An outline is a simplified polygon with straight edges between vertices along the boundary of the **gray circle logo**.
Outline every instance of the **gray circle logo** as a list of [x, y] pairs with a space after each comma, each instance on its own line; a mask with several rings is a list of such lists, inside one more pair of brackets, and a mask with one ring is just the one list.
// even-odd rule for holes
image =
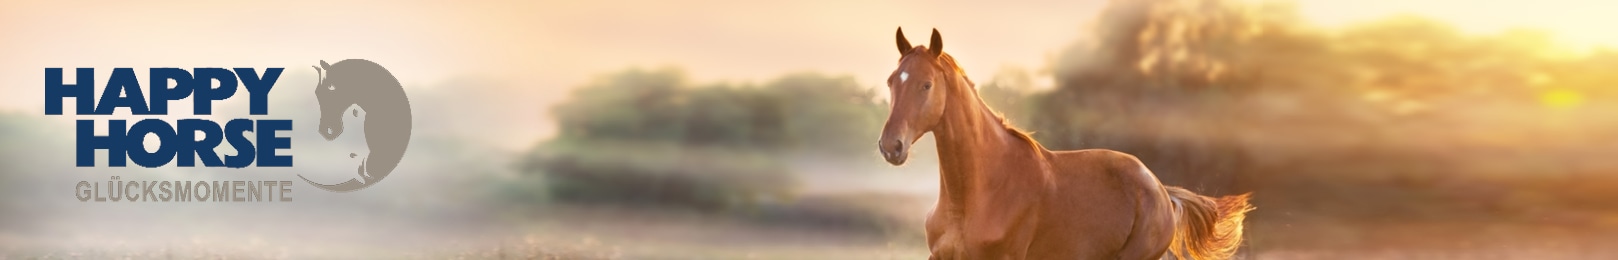
[[320, 110], [319, 134], [330, 142], [344, 133], [343, 116], [352, 107], [357, 107], [353, 113], [357, 118], [360, 110], [365, 110], [364, 131], [365, 141], [369, 150], [358, 166], [358, 177], [338, 184], [330, 185], [318, 183], [300, 175], [309, 184], [332, 192], [348, 192], [363, 189], [380, 181], [393, 171], [401, 161], [410, 140], [412, 125], [412, 115], [409, 100], [398, 80], [386, 69], [371, 61], [360, 59], [348, 59], [332, 64], [323, 61], [315, 68], [320, 75], [315, 91]]

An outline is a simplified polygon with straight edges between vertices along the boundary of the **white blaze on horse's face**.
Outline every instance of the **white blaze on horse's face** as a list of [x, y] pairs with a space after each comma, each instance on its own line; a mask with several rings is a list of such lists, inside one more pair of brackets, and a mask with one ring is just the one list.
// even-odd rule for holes
[[905, 162], [912, 144], [921, 136], [935, 128], [942, 117], [945, 100], [945, 85], [938, 78], [941, 73], [935, 70], [935, 58], [924, 52], [900, 60], [899, 66], [888, 78], [890, 102], [889, 118], [885, 124], [878, 145], [879, 151], [890, 164], [899, 165]]

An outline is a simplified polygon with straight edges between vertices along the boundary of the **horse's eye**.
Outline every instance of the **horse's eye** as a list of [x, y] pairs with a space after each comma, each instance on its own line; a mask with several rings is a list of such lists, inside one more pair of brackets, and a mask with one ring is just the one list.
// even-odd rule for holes
[[923, 86], [925, 88], [923, 89], [928, 89], [930, 90], [933, 85], [933, 83], [931, 82], [925, 82]]

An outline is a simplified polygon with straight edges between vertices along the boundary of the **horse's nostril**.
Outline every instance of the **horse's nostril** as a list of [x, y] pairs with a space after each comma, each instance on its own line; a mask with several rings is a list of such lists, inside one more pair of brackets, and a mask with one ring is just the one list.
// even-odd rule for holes
[[882, 140], [878, 142], [879, 153], [886, 157], [894, 157], [898, 156], [904, 152], [904, 146], [902, 141], [898, 140]]

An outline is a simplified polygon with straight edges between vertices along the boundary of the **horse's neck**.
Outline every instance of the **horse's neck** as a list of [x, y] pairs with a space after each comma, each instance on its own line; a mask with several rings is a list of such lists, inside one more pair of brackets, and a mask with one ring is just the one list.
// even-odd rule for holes
[[[951, 151], [953, 156], [964, 156], [1000, 148], [995, 146], [1005, 145], [1003, 137], [1009, 137], [999, 119], [975, 94], [971, 89], [952, 90], [941, 121], [936, 132], [936, 139], [941, 151]], [[961, 160], [974, 160], [979, 158], [973, 157], [967, 158], [947, 158]]]
[[980, 192], [988, 178], [1002, 177], [981, 170], [992, 166], [1008, 152], [1022, 152], [1016, 149], [1029, 147], [1015, 143], [1023, 140], [1012, 135], [999, 117], [982, 102], [972, 87], [962, 85], [951, 88], [942, 121], [934, 132], [940, 164], [941, 176], [941, 202], [948, 204], [958, 214], [965, 210], [971, 194]]

